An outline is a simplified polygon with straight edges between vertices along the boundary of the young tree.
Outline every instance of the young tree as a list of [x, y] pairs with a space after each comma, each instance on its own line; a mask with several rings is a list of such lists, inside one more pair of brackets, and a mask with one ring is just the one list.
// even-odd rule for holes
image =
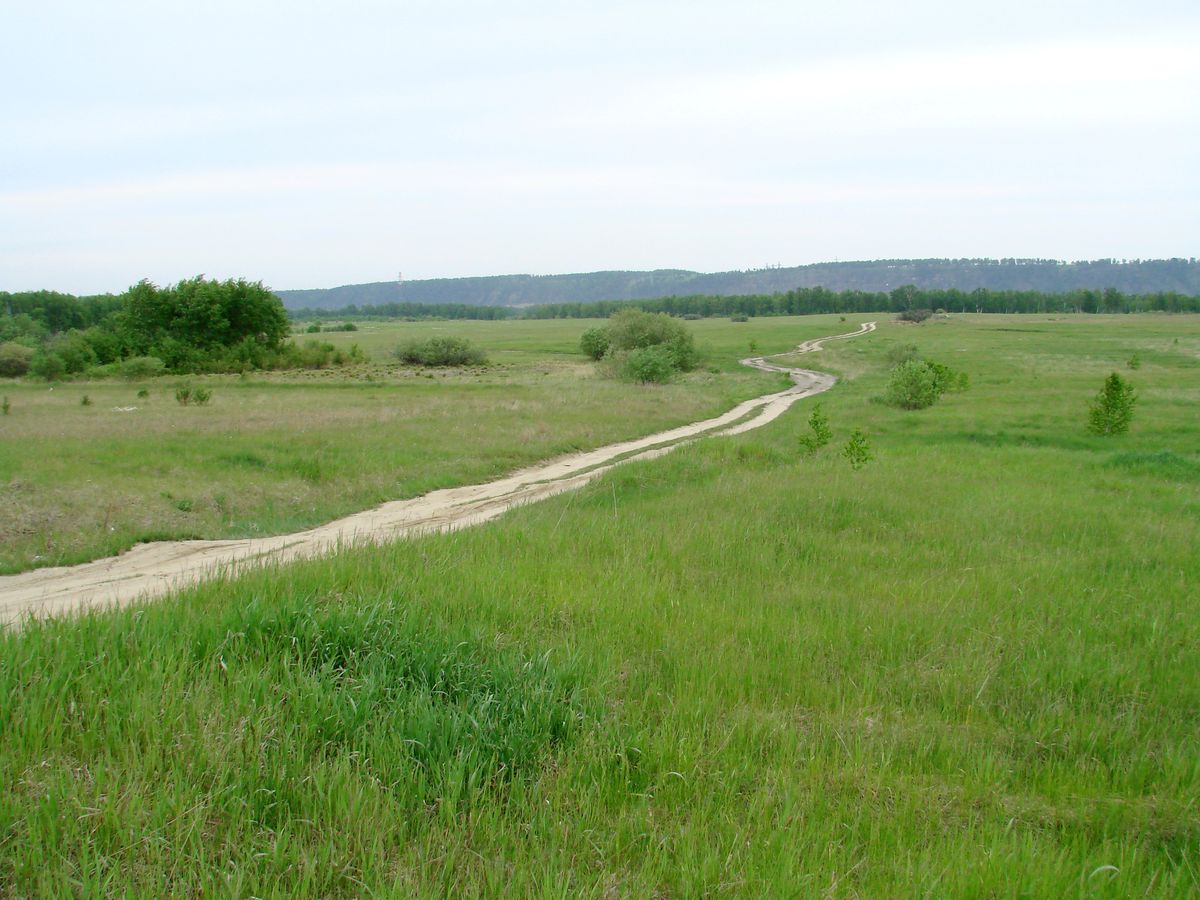
[[807, 455], [813, 455], [821, 448], [827, 445], [832, 438], [832, 432], [827, 417], [824, 415], [820, 404], [816, 404], [810, 416], [808, 423], [811, 433], [802, 436], [800, 442], [802, 451]]
[[1089, 409], [1089, 430], [1095, 434], [1105, 436], [1123, 434], [1128, 431], [1136, 399], [1135, 393], [1131, 385], [1114, 372], [1105, 381], [1104, 385]]
[[842, 450], [842, 454], [855, 471], [859, 470], [874, 458], [866, 434], [860, 429], [856, 429], [851, 435], [847, 443]]

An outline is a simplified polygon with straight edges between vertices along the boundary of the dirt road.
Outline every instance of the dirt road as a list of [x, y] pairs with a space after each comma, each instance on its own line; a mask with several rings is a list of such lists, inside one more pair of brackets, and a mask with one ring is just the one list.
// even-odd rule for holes
[[[795, 384], [791, 388], [743, 402], [721, 416], [640, 438], [547, 461], [490, 483], [440, 490], [412, 499], [391, 502], [300, 533], [255, 539], [168, 541], [138, 545], [122, 555], [70, 567], [48, 568], [0, 578], [0, 627], [11, 627], [27, 616], [50, 616], [102, 605], [119, 605], [160, 596], [178, 587], [231, 568], [267, 562], [282, 562], [329, 553], [340, 547], [365, 543], [378, 543], [408, 535], [459, 529], [490, 520], [515, 506], [540, 500], [581, 486], [622, 463], [660, 456], [701, 436], [734, 435], [763, 426], [779, 416], [798, 400], [830, 389], [837, 380], [832, 375], [768, 363], [769, 356], [740, 360], [747, 366], [790, 374]], [[805, 342], [787, 354], [819, 351], [825, 341], [855, 337], [875, 330], [873, 321], [850, 333]]]

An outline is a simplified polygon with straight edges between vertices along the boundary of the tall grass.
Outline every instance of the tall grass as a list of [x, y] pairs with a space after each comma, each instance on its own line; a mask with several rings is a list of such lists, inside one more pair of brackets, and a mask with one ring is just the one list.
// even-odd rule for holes
[[[761, 432], [696, 443], [662, 459], [622, 467], [579, 492], [519, 510], [479, 529], [367, 549], [209, 585], [147, 607], [28, 627], [0, 643], [0, 777], [14, 788], [0, 797], [0, 886], [9, 893], [492, 894], [571, 896], [1188, 896], [1198, 891], [1200, 696], [1198, 464], [1200, 331], [1194, 318], [1121, 317], [1108, 320], [961, 319], [881, 332], [805, 359], [849, 376], [821, 401], [835, 437], [811, 457], [795, 450], [808, 412], [803, 404]], [[872, 403], [887, 379], [887, 347], [902, 340], [971, 374], [971, 389], [916, 413]], [[1130, 434], [1117, 440], [1087, 434], [1086, 411], [1099, 373], [1137, 348], [1139, 406]], [[856, 427], [869, 433], [876, 458], [856, 473], [834, 451]], [[425, 757], [406, 738], [440, 748]]]

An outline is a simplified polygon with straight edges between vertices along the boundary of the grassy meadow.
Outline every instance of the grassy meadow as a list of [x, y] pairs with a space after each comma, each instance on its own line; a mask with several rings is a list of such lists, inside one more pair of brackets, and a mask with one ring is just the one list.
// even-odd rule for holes
[[[601, 377], [577, 347], [588, 321], [370, 323], [360, 332], [320, 336], [345, 347], [358, 342], [374, 360], [365, 366], [252, 376], [211, 376], [186, 379], [213, 391], [207, 407], [181, 407], [175, 400], [176, 376], [143, 382], [103, 381], [48, 384], [3, 381], [0, 392], [10, 400], [11, 413], [0, 417], [0, 574], [109, 556], [145, 540], [260, 536], [300, 530], [386, 501], [416, 496], [434, 489], [488, 480], [542, 459], [649, 433], [709, 416], [783, 383], [780, 379], [737, 367], [729, 346], [770, 332], [772, 348], [783, 350], [829, 325], [798, 318], [749, 327], [727, 323], [711, 331], [710, 365], [666, 387], [650, 389]], [[443, 333], [470, 338], [489, 352], [491, 365], [462, 370], [406, 368], [390, 358], [390, 351], [404, 339]]]
[[[142, 607], [28, 625], [0, 640], [0, 893], [13, 895], [188, 894], [367, 896], [879, 896], [1184, 897], [1200, 890], [1200, 316], [957, 316], [907, 327], [880, 318], [880, 330], [797, 361], [844, 377], [821, 401], [835, 441], [812, 457], [798, 451], [812, 399], [757, 432], [697, 442], [658, 460], [626, 465], [584, 488], [452, 535], [426, 537], [210, 583]], [[692, 323], [718, 371], [665, 389], [599, 388], [572, 360], [567, 323], [473, 323], [480, 337], [513, 325], [511, 384], [430, 384], [423, 391], [496, 406], [538, 394], [537, 361], [562, 354], [558, 386], [575, 377], [615, 436], [703, 413], [763, 385], [732, 374], [750, 339], [765, 353], [858, 325], [827, 318]], [[879, 404], [891, 359], [904, 344], [970, 375], [971, 388], [914, 413]], [[1109, 439], [1086, 433], [1087, 405], [1112, 370], [1130, 379], [1139, 397], [1130, 434]], [[867, 432], [875, 459], [856, 472], [837, 452], [853, 428]], [[244, 395], [318, 407], [305, 386], [263, 384]], [[302, 412], [274, 427], [265, 408], [262, 440], [305, 441]], [[576, 422], [558, 409], [545, 447], [556, 452]], [[358, 392], [406, 389], [407, 384], [326, 388], [352, 409]], [[635, 422], [626, 406], [644, 394], [672, 399]], [[220, 415], [240, 387], [217, 385], [212, 408], [183, 412]], [[335, 447], [339, 428], [311, 423]]]

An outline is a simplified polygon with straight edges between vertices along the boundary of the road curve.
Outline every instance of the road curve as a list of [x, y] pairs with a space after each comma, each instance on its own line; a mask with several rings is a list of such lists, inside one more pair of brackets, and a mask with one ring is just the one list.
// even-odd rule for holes
[[819, 351], [825, 341], [855, 337], [876, 330], [873, 321], [853, 332], [807, 341], [785, 353], [740, 360], [747, 366], [791, 375], [793, 387], [746, 401], [720, 416], [644, 437], [570, 455], [541, 463], [488, 483], [438, 490], [413, 499], [394, 501], [299, 533], [252, 539], [167, 541], [141, 544], [120, 555], [69, 567], [46, 568], [0, 578], [0, 628], [16, 626], [27, 617], [54, 616], [99, 606], [122, 605], [159, 596], [212, 575], [246, 565], [284, 562], [326, 554], [344, 546], [380, 542], [416, 534], [451, 531], [491, 520], [511, 508], [575, 489], [623, 463], [660, 456], [699, 437], [739, 434], [770, 423], [800, 399], [829, 390], [837, 381], [833, 375], [768, 363], [772, 357]]

